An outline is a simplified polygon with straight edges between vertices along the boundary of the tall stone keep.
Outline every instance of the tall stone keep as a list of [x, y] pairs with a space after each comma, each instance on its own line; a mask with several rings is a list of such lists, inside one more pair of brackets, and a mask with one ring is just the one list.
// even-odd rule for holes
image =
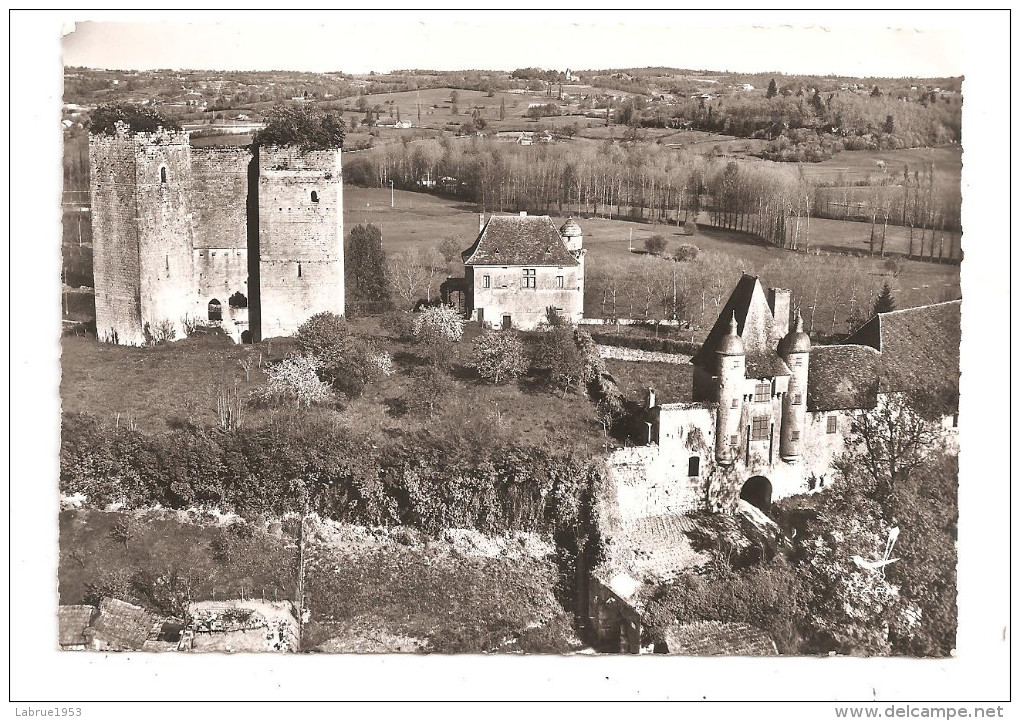
[[190, 187], [190, 144], [184, 132], [129, 133], [127, 127], [119, 123], [116, 134], [90, 136], [90, 197], [93, 219], [96, 322], [98, 338], [125, 344], [139, 345], [156, 337], [183, 337], [186, 320], [193, 310], [192, 230], [187, 198]]
[[[259, 278], [249, 278], [249, 285], [258, 296], [253, 303], [258, 312], [252, 312], [249, 319], [255, 339], [293, 334], [311, 315], [325, 310], [344, 315], [343, 198], [340, 150], [304, 151], [295, 147], [259, 146], [257, 156], [257, 176], [258, 238], [249, 236], [249, 254], [259, 259], [253, 270]], [[257, 243], [256, 249], [250, 247], [252, 241]]]

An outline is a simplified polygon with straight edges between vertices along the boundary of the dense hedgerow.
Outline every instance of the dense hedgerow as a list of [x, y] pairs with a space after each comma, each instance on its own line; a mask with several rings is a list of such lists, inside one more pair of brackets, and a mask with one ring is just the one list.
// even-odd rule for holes
[[118, 501], [130, 507], [160, 506], [178, 509], [204, 505], [246, 514], [282, 514], [300, 507], [300, 486], [306, 487], [311, 510], [339, 521], [370, 525], [411, 525], [433, 535], [452, 527], [473, 528], [486, 533], [522, 531], [556, 532], [558, 528], [575, 528], [583, 494], [600, 472], [589, 459], [540, 447], [505, 445], [471, 447], [422, 431], [384, 444], [342, 428], [306, 423], [293, 427], [264, 427], [231, 432], [192, 427], [159, 434], [148, 434], [102, 422], [85, 414], [64, 419], [61, 450], [61, 493], [85, 495], [90, 506], [101, 507]]

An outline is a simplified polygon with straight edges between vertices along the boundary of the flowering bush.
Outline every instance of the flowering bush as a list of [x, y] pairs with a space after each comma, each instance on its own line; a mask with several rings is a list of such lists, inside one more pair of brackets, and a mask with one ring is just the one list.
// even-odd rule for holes
[[460, 313], [453, 307], [445, 305], [427, 307], [415, 315], [412, 326], [412, 333], [417, 342], [430, 343], [440, 341], [457, 341], [462, 338], [464, 330], [464, 320]]
[[394, 367], [391, 355], [387, 352], [383, 351], [372, 358], [372, 363], [379, 371], [383, 376], [388, 377], [392, 376], [394, 372]]
[[334, 397], [329, 385], [320, 379], [318, 373], [322, 363], [315, 356], [295, 356], [284, 359], [280, 363], [267, 367], [268, 382], [265, 387], [253, 391], [253, 400], [259, 403], [276, 404], [293, 402], [299, 406], [309, 407], [313, 404], [330, 402]]

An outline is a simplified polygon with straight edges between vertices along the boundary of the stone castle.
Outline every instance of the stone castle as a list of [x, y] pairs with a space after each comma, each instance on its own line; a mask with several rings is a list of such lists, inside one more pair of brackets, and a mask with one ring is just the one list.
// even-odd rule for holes
[[[797, 313], [791, 322], [790, 293], [781, 289], [764, 290], [757, 276], [742, 275], [703, 345], [693, 357], [692, 401], [661, 403], [650, 388], [645, 411], [647, 444], [615, 451], [606, 462], [609, 489], [600, 503], [599, 517], [608, 539], [604, 561], [592, 571], [587, 600], [589, 621], [600, 641], [636, 653], [642, 644], [640, 619], [644, 596], [660, 582], [690, 571], [704, 561], [696, 538], [708, 536], [730, 539], [735, 547], [748, 541], [741, 518], [763, 528], [771, 524], [765, 513], [776, 499], [821, 489], [833, 477], [837, 459], [845, 452], [855, 416], [879, 405], [888, 394], [904, 391], [934, 391], [952, 407], [959, 374], [960, 300], [877, 314], [840, 345], [813, 345]], [[947, 440], [955, 438], [956, 415], [942, 418]]]
[[186, 132], [133, 133], [120, 123], [116, 134], [90, 136], [91, 205], [93, 217], [96, 324], [98, 338], [130, 346], [182, 337], [194, 326], [218, 326], [237, 343], [293, 334], [308, 317], [323, 310], [344, 314], [343, 197], [340, 150], [304, 151], [295, 147], [264, 146], [192, 148]]

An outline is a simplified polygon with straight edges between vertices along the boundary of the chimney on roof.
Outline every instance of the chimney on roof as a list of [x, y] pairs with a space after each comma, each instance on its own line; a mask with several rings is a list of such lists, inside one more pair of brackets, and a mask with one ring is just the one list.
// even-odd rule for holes
[[527, 217], [527, 211], [520, 211], [519, 215], [521, 216], [519, 217]]
[[485, 217], [484, 212], [480, 213], [479, 214], [479, 232], [480, 232], [484, 229], [485, 221]]
[[767, 301], [774, 318], [772, 342], [777, 342], [785, 336], [789, 332], [790, 326], [790, 306], [791, 294], [789, 289], [769, 288], [767, 296]]
[[647, 390], [647, 408], [650, 409], [654, 408], [656, 405], [656, 394], [654, 388], [650, 387]]

